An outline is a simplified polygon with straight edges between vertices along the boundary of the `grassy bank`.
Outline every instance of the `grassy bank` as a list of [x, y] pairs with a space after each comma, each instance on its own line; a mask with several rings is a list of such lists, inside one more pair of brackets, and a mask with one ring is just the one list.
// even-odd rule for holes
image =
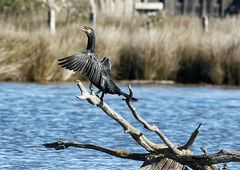
[[[155, 22], [152, 27], [148, 28], [145, 26], [144, 22], [139, 19], [114, 19], [103, 16], [96, 26], [97, 46], [97, 52], [100, 59], [107, 55], [111, 60], [113, 65], [114, 79], [174, 80], [179, 82], [188, 83], [202, 83], [240, 85], [240, 36], [239, 32], [240, 24], [240, 18], [211, 19], [208, 32], [204, 33], [201, 27], [201, 23], [198, 18], [180, 17], [163, 17]], [[58, 27], [56, 35], [51, 35], [46, 28], [34, 29], [30, 31], [2, 21], [0, 24], [0, 81], [35, 81], [39, 82], [58, 81], [75, 80], [78, 75], [57, 67], [57, 59], [64, 57], [78, 51], [85, 49], [86, 43], [86, 38], [83, 33], [75, 29], [76, 24]]]

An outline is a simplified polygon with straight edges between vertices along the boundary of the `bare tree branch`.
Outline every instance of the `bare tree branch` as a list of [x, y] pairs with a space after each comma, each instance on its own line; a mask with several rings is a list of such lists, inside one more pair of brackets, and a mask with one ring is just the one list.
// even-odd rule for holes
[[182, 152], [173, 145], [175, 144], [172, 144], [172, 143], [164, 134], [156, 125], [150, 125], [142, 118], [141, 117], [136, 111], [136, 108], [134, 108], [131, 102], [131, 98], [133, 95], [133, 91], [130, 85], [128, 86], [129, 90], [129, 94], [130, 98], [126, 100], [126, 102], [134, 117], [142, 124], [143, 124], [144, 128], [145, 128], [156, 133], [168, 147], [173, 152], [178, 155], [182, 155]]
[[220, 163], [235, 162], [240, 162], [240, 152], [237, 152], [222, 150], [219, 152], [214, 154], [210, 154], [206, 155], [207, 154], [199, 155], [194, 155], [182, 154], [184, 155], [168, 154], [165, 153], [161, 154], [156, 154], [152, 159], [148, 159], [148, 162], [158, 162], [166, 158], [171, 159], [175, 161], [181, 163], [179, 164], [185, 165], [193, 169], [194, 170], [210, 170], [208, 169], [214, 170], [218, 170], [218, 167], [215, 165]]
[[[232, 162], [240, 162], [240, 152], [234, 152], [223, 150], [215, 154], [193, 155], [179, 155], [168, 153], [170, 154], [164, 153], [165, 154], [153, 153], [154, 154], [148, 153], [133, 153], [121, 150], [114, 150], [107, 148], [91, 144], [83, 144], [78, 142], [70, 141], [58, 141], [56, 142], [43, 144], [47, 148], [53, 148], [57, 150], [65, 149], [71, 146], [72, 147], [76, 147], [80, 148], [91, 149], [106, 153], [120, 158], [130, 159], [138, 161], [146, 161], [146, 165], [153, 163], [157, 163], [159, 168], [164, 163], [158, 164], [158, 161], [159, 163], [164, 159], [170, 159], [178, 162], [183, 165], [187, 165], [193, 169], [202, 170], [212, 169], [210, 170], [218, 170], [217, 166], [215, 164], [221, 163]], [[223, 166], [227, 167], [226, 165]]]
[[180, 148], [183, 149], [189, 149], [193, 144], [197, 137], [198, 136], [200, 127], [201, 127], [202, 123], [199, 124], [199, 125], [191, 135], [189, 139], [185, 145]]
[[192, 159], [191, 160], [199, 163], [200, 164], [205, 165], [209, 165], [207, 166], [214, 164], [222, 163], [233, 162], [240, 162], [240, 152], [233, 151], [221, 150], [219, 152], [215, 154], [201, 155], [193, 155], [188, 157]]
[[106, 153], [107, 154], [121, 158], [130, 159], [138, 161], [145, 161], [147, 158], [149, 154], [150, 153], [133, 153], [121, 150], [114, 150], [107, 148], [92, 144], [83, 144], [78, 142], [70, 141], [57, 141], [57, 142], [42, 144], [47, 148], [53, 148], [57, 150], [60, 150], [65, 149], [71, 146], [72, 147], [82, 148], [95, 150]]
[[151, 141], [145, 136], [136, 128], [133, 126], [127, 121], [119, 114], [113, 110], [104, 102], [100, 100], [97, 96], [89, 94], [88, 92], [80, 81], [78, 79], [77, 84], [81, 92], [81, 96], [77, 96], [77, 98], [86, 100], [90, 103], [94, 105], [96, 105], [102, 109], [106, 114], [117, 122], [123, 127], [124, 131], [130, 134], [136, 142], [148, 151], [151, 152], [155, 152], [155, 151], [165, 147], [165, 146], [158, 144], [155, 143]]
[[[195, 170], [219, 170], [216, 164], [220, 163], [235, 162], [240, 162], [240, 152], [232, 152], [224, 150], [214, 154], [209, 154], [206, 149], [202, 149], [204, 153], [203, 155], [193, 155], [189, 148], [192, 146], [198, 135], [201, 124], [195, 129], [188, 140], [184, 146], [177, 148], [164, 134], [157, 126], [148, 124], [137, 112], [133, 106], [131, 100], [133, 93], [131, 86], [129, 86], [129, 91], [130, 97], [125, 100], [134, 117], [147, 129], [154, 132], [161, 138], [165, 145], [156, 144], [150, 140], [145, 136], [139, 130], [133, 126], [119, 114], [113, 110], [104, 102], [99, 99], [94, 93], [90, 94], [88, 92], [79, 80], [77, 84], [81, 92], [81, 95], [76, 97], [80, 99], [87, 100], [91, 104], [96, 105], [102, 109], [107, 115], [113, 119], [122, 126], [125, 132], [129, 133], [132, 137], [137, 143], [148, 151], [148, 153], [133, 153], [121, 150], [114, 150], [107, 148], [91, 144], [84, 144], [76, 142], [68, 141], [61, 141], [50, 143], [44, 144], [45, 147], [50, 148], [54, 148], [58, 150], [67, 148], [71, 146], [81, 148], [91, 149], [106, 153], [117, 157], [122, 158], [130, 159], [140, 161], [144, 161], [144, 165], [140, 168], [143, 170], [151, 170], [155, 169], [168, 170], [172, 169], [181, 170], [187, 166]], [[225, 164], [225, 170], [227, 167]]]
[[[211, 164], [213, 165], [207, 166], [204, 167], [208, 167], [212, 170], [219, 170], [218, 166], [215, 164]], [[209, 155], [208, 151], [206, 151], [208, 150], [202, 147], [200, 149], [203, 151], [204, 155]], [[199, 127], [201, 124], [198, 126]], [[197, 129], [198, 129], [198, 128], [197, 127]]]

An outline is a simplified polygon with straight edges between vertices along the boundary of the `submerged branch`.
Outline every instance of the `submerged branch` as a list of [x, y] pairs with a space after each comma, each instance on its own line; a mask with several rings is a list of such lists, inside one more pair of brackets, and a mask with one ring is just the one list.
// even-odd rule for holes
[[100, 146], [92, 144], [83, 144], [78, 142], [70, 141], [57, 141], [57, 142], [42, 144], [47, 148], [53, 148], [57, 150], [60, 150], [65, 149], [71, 146], [72, 147], [82, 148], [95, 150], [106, 153], [107, 154], [117, 157], [121, 158], [130, 159], [138, 161], [145, 161], [149, 153], [133, 153], [121, 150], [114, 150]]

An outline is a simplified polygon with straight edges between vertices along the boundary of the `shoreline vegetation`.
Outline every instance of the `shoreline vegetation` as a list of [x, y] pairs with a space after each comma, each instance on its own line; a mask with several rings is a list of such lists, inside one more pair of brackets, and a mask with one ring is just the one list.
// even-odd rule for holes
[[[159, 82], [159, 80], [184, 84], [236, 85], [240, 85], [240, 16], [230, 17], [222, 19], [210, 18], [208, 32], [204, 32], [201, 25], [201, 19], [196, 17], [178, 16], [169, 16], [161, 14], [153, 19], [149, 27], [141, 18], [114, 18], [107, 16], [100, 16], [95, 28], [97, 41], [96, 48], [97, 53], [100, 59], [106, 56], [110, 58], [113, 66], [113, 77], [117, 80], [134, 80], [140, 82]], [[13, 17], [7, 20], [0, 19], [0, 81], [27, 82], [38, 82], [43, 83], [73, 81], [80, 78], [85, 80], [77, 74], [59, 67], [56, 60], [85, 49], [86, 45], [86, 36], [80, 31], [75, 28], [81, 22], [73, 23], [67, 26], [60, 24], [57, 25], [57, 30], [55, 35], [51, 35], [47, 27], [41, 19], [37, 19], [27, 26], [23, 25], [28, 21], [19, 22], [19, 19]]]

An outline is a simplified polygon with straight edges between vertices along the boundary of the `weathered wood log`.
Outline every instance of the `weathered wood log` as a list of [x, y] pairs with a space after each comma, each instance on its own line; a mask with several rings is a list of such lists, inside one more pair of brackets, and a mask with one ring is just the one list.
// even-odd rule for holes
[[[131, 100], [133, 93], [131, 86], [129, 86], [129, 98], [125, 99], [126, 103], [134, 117], [137, 121], [143, 125], [146, 129], [151, 131], [157, 134], [163, 142], [163, 144], [158, 144], [153, 142], [148, 138], [138, 129], [132, 125], [119, 114], [109, 107], [105, 102], [100, 100], [94, 93], [89, 94], [88, 92], [80, 81], [77, 81], [77, 84], [80, 90], [81, 95], [76, 97], [79, 99], [88, 101], [90, 104], [95, 105], [102, 109], [105, 113], [119, 124], [123, 128], [124, 132], [130, 134], [133, 139], [142, 147], [148, 152], [144, 153], [132, 153], [127, 151], [119, 150], [115, 150], [92, 144], [83, 144], [78, 142], [70, 141], [59, 141], [51, 143], [43, 144], [47, 148], [53, 148], [58, 150], [63, 149], [70, 147], [75, 147], [80, 148], [91, 149], [106, 153], [117, 157], [126, 159], [130, 159], [143, 162], [143, 164], [140, 168], [140, 170], [184, 170], [188, 169], [188, 167], [194, 170], [219, 170], [216, 164], [220, 163], [235, 162], [240, 162], [240, 152], [234, 152], [225, 150], [221, 150], [217, 153], [213, 154], [209, 154], [206, 149], [202, 149], [204, 154], [199, 155], [195, 155], [191, 152], [190, 148], [193, 144], [199, 134], [199, 130], [202, 124], [200, 123], [199, 125], [193, 132], [188, 140], [185, 145], [181, 146], [177, 146], [173, 144], [159, 128], [155, 125], [151, 125], [143, 119], [133, 106]], [[222, 169], [227, 169], [226, 163]]]
[[202, 15], [202, 27], [205, 33], [207, 33], [208, 32], [209, 22], [208, 16], [204, 15], [203, 17]]
[[144, 161], [143, 165], [141, 166], [139, 170], [187, 170], [187, 168], [183, 165], [171, 159], [165, 158], [160, 160], [158, 159], [152, 159]]

